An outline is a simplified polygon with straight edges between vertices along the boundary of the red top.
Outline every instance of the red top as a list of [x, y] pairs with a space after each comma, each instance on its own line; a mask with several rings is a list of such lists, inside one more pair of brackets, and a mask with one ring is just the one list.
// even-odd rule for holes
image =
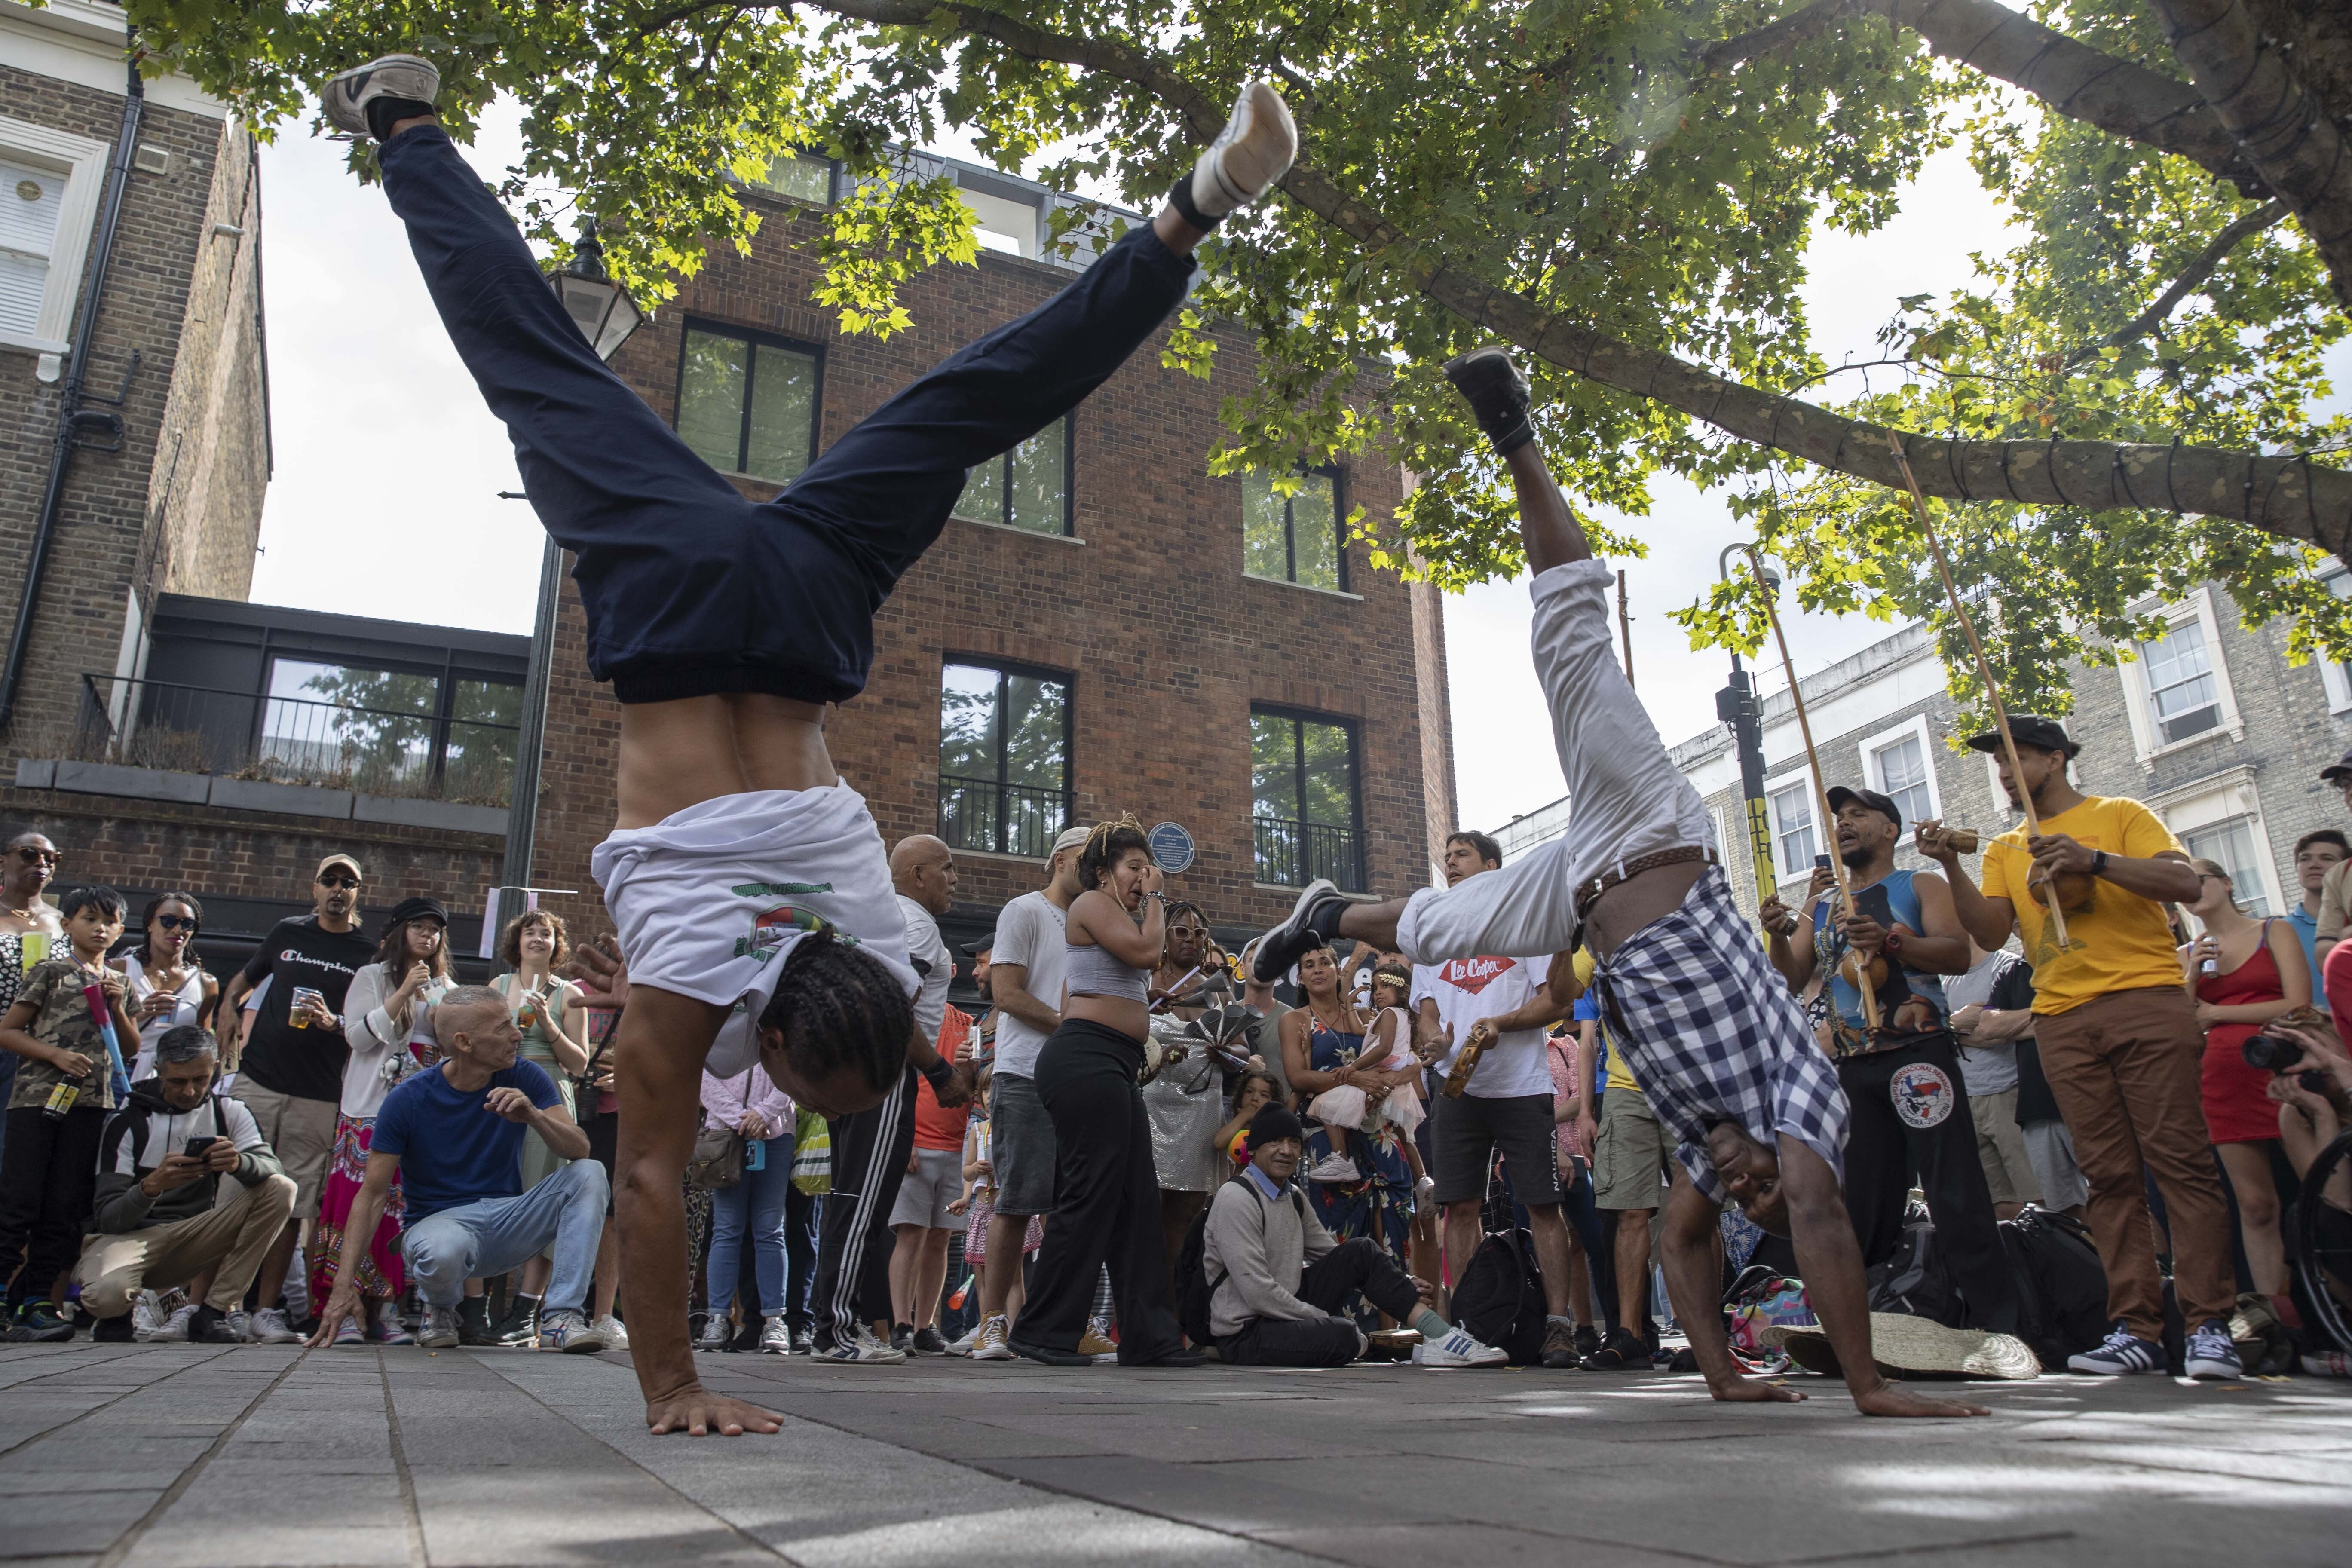
[[[2266, 1088], [2273, 1074], [2247, 1065], [2242, 1058], [2242, 1044], [2263, 1027], [2252, 1023], [2223, 1023], [2209, 1029], [2201, 1072], [2202, 1099], [2210, 1141], [2215, 1143], [2261, 1142], [2279, 1137], [2278, 1104], [2267, 1098]], [[2248, 1005], [2284, 1000], [2283, 981], [2269, 945], [2269, 921], [2264, 921], [2263, 937], [2252, 956], [2226, 973], [2199, 977], [2196, 993], [2199, 1001], [2218, 1006]]]
[[[928, 1080], [919, 1079], [915, 1121], [915, 1146], [919, 1149], [961, 1152], [964, 1144], [969, 1109], [942, 1110]], [[940, 1033], [935, 1047], [941, 1058], [951, 1063], [959, 1061], [972, 1030], [971, 1017], [952, 1005], [945, 1010]]]

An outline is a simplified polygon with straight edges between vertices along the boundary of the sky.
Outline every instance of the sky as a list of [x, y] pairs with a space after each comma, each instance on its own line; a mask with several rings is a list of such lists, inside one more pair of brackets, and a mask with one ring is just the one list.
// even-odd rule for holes
[[[263, 153], [264, 251], [275, 467], [265, 506], [252, 597], [258, 602], [510, 633], [530, 630], [542, 535], [527, 504], [497, 497], [520, 488], [507, 439], [457, 362], [380, 189], [360, 186], [342, 168], [342, 147], [290, 127]], [[1529, 605], [1524, 583], [1490, 583], [1446, 601], [1458, 795], [1464, 823], [1490, 827], [1558, 798], [1563, 788], [1528, 647]], [[1929, 162], [1893, 224], [1868, 237], [1817, 233], [1809, 256], [1808, 308], [1825, 359], [1872, 358], [1873, 335], [1904, 294], [1948, 291], [1970, 277], [1969, 251], [2000, 245], [2003, 213], [1983, 194], [1958, 150]], [[1728, 661], [1720, 651], [1694, 652], [1668, 613], [1698, 598], [1713, 580], [1719, 551], [1738, 536], [1722, 500], [1661, 475], [1648, 517], [1623, 522], [1652, 547], [1648, 559], [1626, 562], [1637, 690], [1670, 744], [1709, 728]], [[1799, 668], [1809, 673], [1890, 635], [1892, 626], [1858, 617], [1799, 616], [1786, 626]], [[494, 174], [519, 149], [518, 116], [493, 109], [468, 156]], [[1775, 669], [1762, 682], [1768, 691], [1784, 685]]]

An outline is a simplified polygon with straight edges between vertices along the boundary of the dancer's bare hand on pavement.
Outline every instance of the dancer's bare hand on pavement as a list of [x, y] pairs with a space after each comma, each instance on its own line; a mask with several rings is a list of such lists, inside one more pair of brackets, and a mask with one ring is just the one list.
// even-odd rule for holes
[[1710, 1395], [1718, 1402], [1741, 1403], [1799, 1403], [1810, 1398], [1808, 1394], [1778, 1383], [1743, 1377], [1720, 1385], [1709, 1385]]
[[586, 1006], [621, 1008], [626, 1005], [629, 984], [625, 961], [614, 937], [601, 935], [574, 948], [572, 961], [566, 966], [568, 976], [581, 988]]
[[655, 1435], [682, 1432], [698, 1436], [715, 1432], [730, 1437], [749, 1431], [770, 1435], [781, 1430], [782, 1415], [747, 1402], [714, 1393], [697, 1384], [646, 1402], [646, 1418], [649, 1429]]
[[1952, 1401], [1927, 1399], [1906, 1392], [1893, 1384], [1882, 1384], [1877, 1388], [1853, 1395], [1856, 1407], [1864, 1415], [1892, 1417], [1949, 1417], [1983, 1416], [1991, 1414], [1986, 1407]]

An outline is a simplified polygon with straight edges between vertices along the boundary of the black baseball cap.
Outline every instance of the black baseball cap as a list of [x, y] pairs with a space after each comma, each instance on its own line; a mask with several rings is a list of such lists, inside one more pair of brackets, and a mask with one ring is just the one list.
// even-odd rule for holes
[[1904, 824], [1900, 809], [1890, 797], [1877, 792], [1840, 785], [1831, 787], [1826, 793], [1827, 803], [1833, 815], [1848, 803], [1857, 803], [1868, 809], [1885, 816], [1899, 829]]
[[[2037, 715], [2011, 715], [2009, 723], [2011, 736], [2017, 744], [2063, 753], [2071, 759], [2082, 750], [2080, 742], [2074, 741], [2058, 721]], [[2000, 732], [1997, 729], [1970, 737], [1966, 743], [1969, 749], [1990, 754], [1999, 754], [2002, 749]]]
[[2340, 784], [2348, 777], [2352, 777], [2352, 750], [2347, 750], [2336, 763], [2323, 769], [2319, 776], [2323, 783], [2333, 784]]

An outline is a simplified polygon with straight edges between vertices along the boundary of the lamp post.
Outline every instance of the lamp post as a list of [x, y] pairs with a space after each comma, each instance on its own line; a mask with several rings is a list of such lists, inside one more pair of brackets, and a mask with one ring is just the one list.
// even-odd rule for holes
[[[560, 605], [561, 552], [552, 536], [544, 537], [533, 633], [526, 678], [503, 865], [504, 885], [519, 889], [528, 887], [531, 873], [552, 644]], [[550, 275], [551, 288], [601, 360], [608, 361], [644, 320], [627, 290], [607, 276], [593, 218], [584, 222], [570, 264]], [[526, 500], [520, 492], [500, 492], [501, 499]]]
[[[1763, 788], [1764, 766], [1760, 708], [1751, 678], [1736, 652], [1731, 654], [1730, 683], [1717, 694], [1718, 719], [1731, 730], [1738, 762], [1759, 904], [1778, 892], [1773, 837]], [[1735, 553], [1745, 556], [1754, 546], [1734, 542], [1718, 554], [1719, 579], [1730, 582], [1729, 561]], [[1768, 569], [1763, 574], [1767, 592], [1778, 593], [1781, 579]]]

